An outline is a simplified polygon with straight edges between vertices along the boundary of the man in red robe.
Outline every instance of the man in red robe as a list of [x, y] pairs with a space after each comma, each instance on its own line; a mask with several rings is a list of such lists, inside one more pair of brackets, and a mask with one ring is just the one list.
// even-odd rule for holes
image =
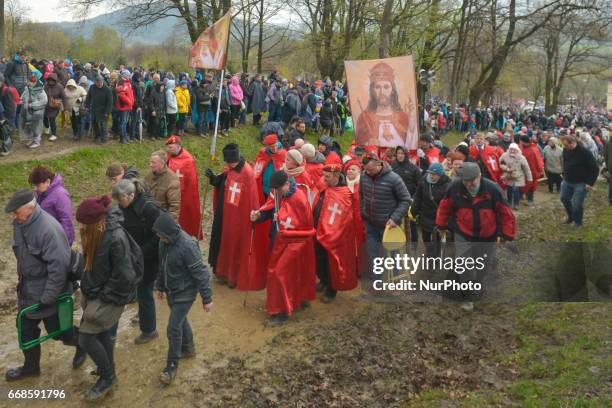
[[301, 152], [306, 162], [305, 164], [305, 168], [308, 173], [316, 185], [322, 176], [322, 169], [324, 165], [325, 161], [325, 156], [315, 148], [315, 146], [309, 143], [305, 143], [300, 149], [300, 153]]
[[273, 247], [268, 266], [267, 281], [267, 313], [271, 316], [268, 322], [271, 326], [285, 323], [294, 310], [299, 310], [306, 306], [308, 301], [314, 300], [315, 294], [314, 262], [303, 262], [314, 257], [312, 241], [314, 234], [312, 213], [306, 195], [297, 188], [294, 180], [281, 170], [274, 173], [270, 178], [270, 186], [274, 190], [274, 198], [270, 198], [266, 204], [258, 210], [252, 212], [250, 218], [252, 222], [259, 222], [274, 219], [274, 228]]
[[423, 171], [427, 171], [430, 165], [434, 163], [442, 163], [445, 159], [438, 148], [433, 145], [433, 138], [430, 133], [425, 133], [420, 137], [419, 142], [419, 148], [416, 153], [418, 165]]
[[361, 214], [359, 203], [359, 195], [360, 179], [362, 168], [362, 162], [355, 160], [350, 160], [344, 164], [343, 172], [346, 178], [347, 186], [353, 195], [353, 216], [355, 224], [355, 231], [357, 254], [357, 258], [358, 266], [361, 259], [362, 251], [366, 236], [364, 223]]
[[226, 166], [220, 175], [215, 175], [211, 169], [206, 169], [206, 176], [210, 178], [210, 183], [214, 188], [214, 215], [211, 234], [208, 262], [218, 280], [222, 283], [227, 283], [230, 288], [238, 287], [239, 289], [250, 290], [252, 285], [251, 280], [255, 283], [253, 249], [253, 228], [249, 220], [251, 211], [259, 208], [259, 203], [257, 186], [253, 170], [241, 155], [237, 144], [231, 143], [223, 147], [223, 155]]
[[480, 167], [482, 176], [495, 182], [501, 186], [501, 176], [502, 172], [499, 163], [499, 152], [497, 148], [490, 146], [486, 143], [485, 134], [478, 132], [475, 137], [475, 145], [469, 146], [469, 151], [470, 157], [476, 161]]
[[259, 193], [260, 204], [265, 203], [270, 193], [269, 180], [272, 174], [283, 166], [285, 161], [286, 150], [279, 145], [278, 136], [274, 134], [272, 134], [265, 137], [263, 142], [264, 142], [265, 147], [261, 149], [254, 163], [253, 169], [257, 180]]
[[357, 286], [357, 253], [355, 237], [354, 208], [353, 195], [347, 186], [346, 179], [341, 172], [342, 164], [330, 160], [325, 166], [323, 172], [324, 183], [314, 210], [314, 223], [316, 230], [315, 252], [316, 260], [316, 270], [319, 281], [317, 289], [323, 292], [321, 302], [328, 303], [335, 299], [337, 291], [352, 290]]
[[298, 188], [302, 190], [306, 195], [312, 208], [316, 200], [318, 190], [314, 181], [306, 170], [305, 165], [305, 161], [299, 150], [294, 149], [288, 151], [285, 158], [285, 163], [282, 169], [290, 176], [294, 178]]
[[534, 205], [534, 194], [538, 186], [538, 181], [542, 174], [544, 167], [543, 159], [537, 144], [533, 143], [528, 135], [525, 135], [520, 137], [521, 145], [521, 150], [523, 155], [527, 161], [532, 175], [532, 181], [530, 182], [526, 181], [525, 186], [521, 188], [521, 193], [526, 194], [527, 200], [527, 205]]
[[180, 136], [173, 135], [168, 138], [166, 142], [168, 157], [168, 167], [179, 176], [180, 183], [181, 203], [178, 222], [182, 229], [190, 235], [200, 240], [204, 239], [201, 226], [201, 217], [199, 197], [199, 188], [198, 175], [195, 161], [190, 153], [182, 147]]

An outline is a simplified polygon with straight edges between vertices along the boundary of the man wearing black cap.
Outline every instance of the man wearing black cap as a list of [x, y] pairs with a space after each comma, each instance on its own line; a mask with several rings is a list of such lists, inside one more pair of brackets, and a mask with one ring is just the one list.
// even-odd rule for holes
[[[315, 299], [314, 254], [313, 237], [315, 233], [311, 208], [307, 197], [301, 190], [296, 188], [295, 180], [287, 175], [283, 170], [274, 173], [270, 179], [270, 186], [274, 191], [274, 199], [270, 198], [260, 209], [250, 213], [251, 222], [260, 222], [266, 220], [274, 219], [273, 235], [273, 248], [269, 259], [267, 273], [267, 311], [270, 316], [269, 325], [279, 325], [285, 323], [288, 316], [294, 311], [306, 307], [308, 302]], [[267, 253], [259, 252], [258, 255], [266, 257]]]
[[[37, 310], [27, 314], [22, 320], [22, 340], [26, 342], [37, 339], [40, 335], [39, 323], [43, 322], [48, 333], [59, 330], [56, 300], [61, 293], [73, 291], [68, 278], [68, 271], [70, 266], [71, 250], [62, 227], [55, 219], [40, 208], [31, 190], [24, 189], [17, 192], [12, 196], [5, 208], [5, 213], [11, 213], [13, 218], [13, 249], [17, 262], [18, 284], [17, 289], [19, 310], [23, 309], [37, 303], [42, 304]], [[23, 351], [25, 359], [23, 366], [10, 369], [6, 372], [6, 381], [14, 381], [40, 374], [40, 345]], [[71, 331], [57, 337], [67, 345], [77, 346], [76, 331]], [[72, 366], [78, 368], [84, 361], [85, 353], [78, 347]]]
[[211, 234], [208, 262], [218, 280], [222, 283], [227, 283], [231, 289], [239, 285], [239, 289], [248, 290], [254, 290], [253, 285], [259, 282], [265, 285], [265, 276], [255, 277], [249, 267], [249, 257], [252, 252], [253, 238], [251, 225], [248, 221], [252, 210], [259, 209], [259, 199], [255, 175], [252, 168], [241, 155], [237, 144], [231, 143], [223, 147], [223, 155], [226, 166], [221, 174], [217, 175], [208, 167], [206, 174], [215, 190], [214, 201], [214, 215]]
[[[440, 230], [449, 230], [453, 232], [455, 242], [464, 244], [462, 254], [476, 258], [482, 255], [482, 251], [491, 252], [495, 248], [485, 245], [474, 245], [465, 243], [493, 243], [498, 240], [509, 241], [515, 239], [515, 217], [500, 187], [492, 181], [482, 177], [479, 164], [470, 162], [464, 162], [459, 170], [460, 179], [452, 182], [438, 207], [435, 222]], [[464, 301], [462, 308], [469, 311], [473, 309], [473, 295], [468, 292], [461, 292]], [[468, 273], [461, 275], [452, 273], [456, 279], [469, 280]], [[487, 257], [489, 262], [494, 258], [492, 252]], [[480, 272], [480, 276], [484, 275], [484, 270]]]

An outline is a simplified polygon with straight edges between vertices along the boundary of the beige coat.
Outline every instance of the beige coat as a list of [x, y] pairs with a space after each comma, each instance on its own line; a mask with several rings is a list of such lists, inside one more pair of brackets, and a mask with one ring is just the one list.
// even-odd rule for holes
[[500, 166], [503, 172], [501, 180], [508, 186], [521, 187], [526, 186], [526, 181], [529, 182], [534, 181], [527, 161], [523, 155], [519, 153], [513, 157], [506, 151], [500, 158]]
[[181, 200], [180, 191], [180, 184], [179, 177], [173, 172], [166, 167], [163, 171], [158, 174], [153, 174], [151, 171], [145, 178], [145, 184], [150, 190], [155, 201], [159, 206], [161, 208], [169, 212], [175, 220], [178, 220]]

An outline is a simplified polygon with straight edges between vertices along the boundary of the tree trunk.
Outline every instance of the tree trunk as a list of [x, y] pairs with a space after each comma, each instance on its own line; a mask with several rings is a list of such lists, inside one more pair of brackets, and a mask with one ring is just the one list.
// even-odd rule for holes
[[391, 23], [392, 17], [392, 13], [394, 0], [385, 0], [385, 4], [381, 21], [380, 32], [379, 58], [385, 58], [389, 57], [390, 53], [390, 43], [391, 31], [394, 29]]
[[4, 0], [0, 0], [0, 55], [5, 55], [5, 20], [4, 5], [5, 1]]
[[258, 41], [257, 64], [257, 72], [262, 73], [263, 46], [263, 34], [264, 12], [264, 0], [259, 0], [258, 21]]

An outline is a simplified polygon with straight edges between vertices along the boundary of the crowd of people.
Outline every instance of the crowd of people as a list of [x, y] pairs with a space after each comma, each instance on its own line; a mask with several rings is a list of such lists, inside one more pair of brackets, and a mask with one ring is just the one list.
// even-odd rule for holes
[[[515, 212], [523, 199], [531, 206], [540, 180], [546, 177], [550, 194], [559, 193], [567, 214], [566, 224], [583, 225], [583, 202], [601, 172], [612, 168], [612, 144], [604, 123], [573, 123], [540, 127], [539, 117], [506, 118], [500, 129], [492, 122], [479, 122], [456, 147], [444, 145], [444, 134], [453, 121], [426, 125], [414, 150], [350, 144], [343, 149], [334, 138], [348, 127], [347, 86], [329, 81], [290, 83], [273, 73], [264, 85], [261, 75], [222, 78], [220, 128], [223, 132], [246, 121], [247, 113], [257, 125], [266, 111], [269, 121], [261, 126], [261, 149], [256, 157], [245, 157], [237, 144], [228, 142], [222, 150], [225, 167], [218, 175], [211, 169], [197, 169], [193, 155], [182, 146], [190, 119], [199, 135], [204, 135], [214, 126], [218, 89], [212, 76], [179, 74], [177, 90], [171, 73], [131, 71], [121, 66], [116, 75], [102, 65], [74, 61], [30, 63], [18, 54], [4, 69], [3, 86], [15, 87], [23, 102], [12, 118], [5, 107], [3, 121], [18, 122], [33, 149], [38, 147], [43, 121], [53, 132], [48, 140], [57, 140], [55, 119], [61, 111], [71, 114], [75, 139], [80, 139], [89, 127], [98, 141], [105, 142], [109, 117], [121, 143], [137, 139], [139, 124], [145, 120], [150, 138], [164, 138], [165, 149], [151, 153], [148, 172], [143, 178], [135, 167], [117, 163], [106, 168], [110, 194], [83, 200], [76, 209], [81, 251], [71, 249], [76, 239], [71, 199], [60, 174], [40, 165], [31, 171], [29, 182], [33, 188], [20, 190], [11, 197], [4, 211], [13, 215], [14, 249], [17, 260], [19, 309], [40, 302], [40, 309], [25, 316], [21, 338], [28, 340], [39, 338], [41, 321], [50, 333], [60, 326], [54, 302], [61, 293], [81, 290], [83, 314], [79, 327], [57, 338], [76, 349], [72, 367], [80, 368], [88, 355], [96, 364], [99, 379], [86, 394], [88, 401], [102, 398], [116, 383], [114, 348], [118, 321], [126, 305], [137, 300], [140, 335], [133, 341], [140, 346], [158, 338], [155, 295], [168, 300], [170, 315], [167, 325], [168, 353], [159, 381], [169, 385], [176, 376], [180, 359], [195, 355], [195, 340], [187, 316], [199, 292], [205, 312], [213, 309], [209, 267], [219, 283], [243, 291], [266, 290], [267, 323], [273, 326], [285, 324], [293, 313], [303, 310], [320, 295], [322, 303], [332, 303], [340, 292], [356, 289], [360, 276], [367, 278], [374, 258], [379, 255], [386, 230], [401, 227], [411, 242], [428, 242], [430, 254], [438, 254], [442, 238], [465, 243], [490, 243], [510, 241], [516, 238]], [[198, 242], [203, 239], [199, 177], [201, 171], [214, 189], [213, 214], [207, 263], [203, 261]], [[7, 371], [6, 378], [10, 382], [40, 374], [40, 345], [24, 351], [24, 365]], [[305, 132], [308, 126], [319, 131], [316, 145], [306, 141]], [[473, 297], [467, 293], [459, 304], [465, 311], [473, 310]]]

